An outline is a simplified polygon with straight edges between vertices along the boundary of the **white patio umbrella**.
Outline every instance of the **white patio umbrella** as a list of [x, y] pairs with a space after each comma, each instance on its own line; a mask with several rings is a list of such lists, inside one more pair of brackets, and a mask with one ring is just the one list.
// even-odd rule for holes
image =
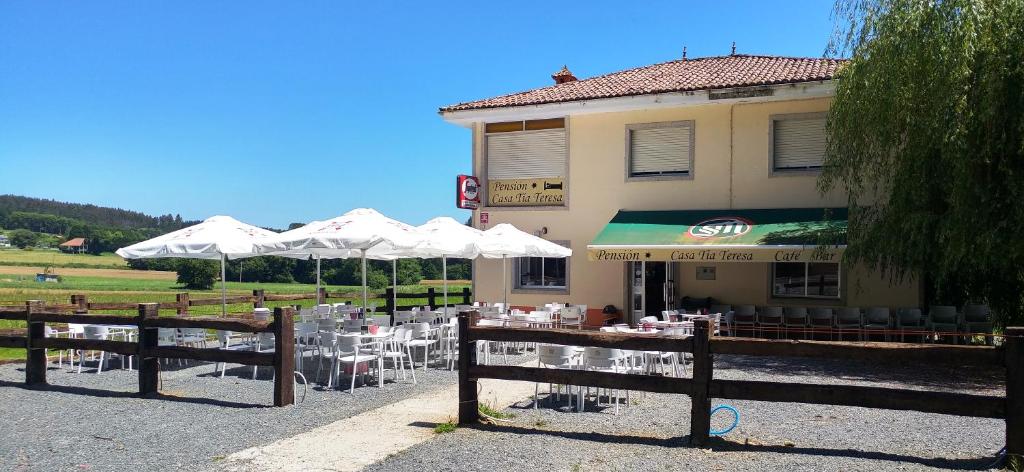
[[510, 224], [503, 223], [497, 225], [490, 229], [483, 232], [481, 237], [475, 244], [480, 255], [486, 258], [501, 258], [503, 265], [503, 279], [504, 301], [507, 310], [508, 304], [507, 299], [508, 291], [506, 257], [534, 257], [563, 258], [571, 256], [572, 250], [520, 230]]
[[437, 217], [416, 228], [418, 243], [413, 247], [397, 248], [390, 244], [380, 244], [367, 251], [370, 258], [386, 257], [409, 258], [435, 258], [440, 257], [442, 261], [444, 300], [444, 306], [448, 307], [447, 257], [466, 258], [471, 259], [477, 257], [479, 253], [475, 243], [484, 235], [482, 231], [460, 223], [449, 217]]
[[163, 258], [170, 257], [195, 259], [220, 260], [221, 271], [222, 313], [226, 315], [225, 259], [235, 259], [259, 255], [256, 248], [259, 243], [278, 234], [273, 232], [241, 222], [229, 216], [213, 216], [198, 224], [169, 233], [119, 249], [115, 252], [124, 259]]
[[338, 217], [323, 221], [316, 221], [302, 227], [286, 232], [262, 242], [260, 250], [264, 254], [321, 258], [346, 258], [358, 256], [362, 259], [362, 289], [364, 313], [367, 303], [366, 262], [367, 256], [366, 251], [378, 244], [385, 243], [398, 247], [410, 247], [416, 244], [415, 232], [413, 227], [387, 217], [372, 209], [362, 208], [352, 210]]

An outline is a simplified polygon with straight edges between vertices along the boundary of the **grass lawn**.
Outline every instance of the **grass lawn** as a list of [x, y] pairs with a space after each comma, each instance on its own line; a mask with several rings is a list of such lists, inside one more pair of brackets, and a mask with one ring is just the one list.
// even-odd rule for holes
[[127, 268], [126, 262], [120, 257], [111, 253], [105, 253], [100, 255], [78, 254], [67, 254], [54, 250], [33, 250], [11, 249], [0, 249], [0, 265], [27, 266], [41, 266], [91, 268], [111, 268], [122, 269]]

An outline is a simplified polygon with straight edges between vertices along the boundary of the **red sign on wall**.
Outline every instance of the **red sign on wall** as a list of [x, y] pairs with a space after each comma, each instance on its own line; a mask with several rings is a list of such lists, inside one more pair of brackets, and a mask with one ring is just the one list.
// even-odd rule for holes
[[463, 209], [477, 209], [480, 205], [480, 194], [479, 181], [477, 177], [468, 175], [457, 175], [457, 190], [456, 199], [457, 207]]

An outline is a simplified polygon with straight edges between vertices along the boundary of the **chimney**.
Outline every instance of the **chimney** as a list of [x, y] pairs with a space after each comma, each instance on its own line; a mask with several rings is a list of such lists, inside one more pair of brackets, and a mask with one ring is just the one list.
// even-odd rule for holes
[[569, 70], [565, 65], [561, 70], [551, 75], [556, 84], [561, 84], [578, 80]]

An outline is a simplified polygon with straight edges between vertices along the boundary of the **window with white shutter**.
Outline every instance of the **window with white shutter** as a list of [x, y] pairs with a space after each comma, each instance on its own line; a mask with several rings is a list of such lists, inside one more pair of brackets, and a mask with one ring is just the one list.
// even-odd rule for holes
[[567, 150], [565, 120], [561, 118], [554, 119], [531, 120], [515, 122], [489, 123], [485, 125], [486, 197], [486, 206], [522, 207], [565, 206], [567, 190]]
[[826, 134], [825, 130], [826, 118], [824, 113], [810, 113], [806, 114], [784, 115], [773, 116], [771, 120], [771, 149], [773, 170], [782, 172], [789, 171], [817, 171], [821, 168], [825, 152], [826, 142]]
[[693, 121], [670, 122], [627, 125], [626, 145], [627, 149], [627, 178], [665, 177], [672, 178], [688, 178], [692, 175], [694, 132]]
[[547, 129], [545, 130], [498, 133], [487, 135], [487, 178], [492, 179], [526, 179], [552, 177], [565, 177], [566, 141], [564, 129]]

